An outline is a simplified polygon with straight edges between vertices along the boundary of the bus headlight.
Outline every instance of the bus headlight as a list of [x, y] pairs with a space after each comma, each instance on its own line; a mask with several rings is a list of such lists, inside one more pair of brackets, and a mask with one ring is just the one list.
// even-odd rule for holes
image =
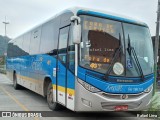
[[152, 85], [150, 86], [146, 89], [144, 91], [145, 93], [149, 93], [151, 91], [152, 87]]
[[87, 90], [91, 92], [95, 92], [93, 93], [97, 92], [100, 92], [100, 90], [89, 84], [79, 79], [78, 78], [78, 82]]

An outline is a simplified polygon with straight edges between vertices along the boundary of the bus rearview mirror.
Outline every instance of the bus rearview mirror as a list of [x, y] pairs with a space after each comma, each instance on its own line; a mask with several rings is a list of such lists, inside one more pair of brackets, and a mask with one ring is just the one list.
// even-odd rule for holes
[[75, 25], [73, 27], [73, 43], [76, 44], [80, 44], [81, 40], [81, 25], [79, 23], [78, 26], [75, 22]]
[[81, 23], [80, 17], [76, 16], [72, 16], [71, 19], [72, 22], [74, 22], [73, 31], [73, 43], [76, 44], [80, 44], [81, 40], [81, 26], [80, 21]]

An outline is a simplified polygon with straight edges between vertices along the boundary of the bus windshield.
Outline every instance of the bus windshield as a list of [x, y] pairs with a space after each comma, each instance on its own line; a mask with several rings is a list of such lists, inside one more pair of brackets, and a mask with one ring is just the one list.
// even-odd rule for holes
[[[152, 41], [150, 36], [149, 29], [146, 27], [145, 27], [123, 23], [124, 29], [125, 39], [126, 47], [127, 50], [128, 46], [128, 35], [130, 38], [130, 43], [134, 50], [135, 50], [136, 54], [137, 57], [139, 62], [142, 69], [143, 74], [146, 75], [153, 73], [153, 66], [154, 62], [153, 57], [153, 52]], [[131, 53], [131, 57], [126, 51], [126, 76], [140, 76], [140, 70], [136, 68], [138, 68], [138, 67], [135, 61], [135, 59], [133, 59], [133, 55]]]
[[[146, 27], [130, 24], [124, 23], [117, 21], [101, 18], [91, 16], [81, 15], [82, 25], [82, 41], [80, 45], [80, 56], [79, 54], [80, 62], [80, 66], [101, 73], [106, 74], [109, 69], [112, 68], [108, 75], [119, 76], [136, 77], [141, 76], [141, 75], [140, 71], [132, 54], [130, 56], [128, 52], [127, 53], [128, 43], [128, 36], [130, 36], [131, 45], [135, 50], [136, 54], [144, 75], [152, 74], [153, 70], [153, 50], [152, 46], [151, 39], [148, 28]], [[123, 47], [120, 49], [118, 48]], [[123, 25], [123, 30], [122, 28]]]

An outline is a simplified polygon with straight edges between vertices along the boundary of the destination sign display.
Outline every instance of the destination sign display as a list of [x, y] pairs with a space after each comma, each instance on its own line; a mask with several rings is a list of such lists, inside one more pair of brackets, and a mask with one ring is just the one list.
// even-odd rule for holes
[[110, 58], [105, 57], [101, 56], [97, 56], [89, 55], [85, 55], [85, 60], [87, 61], [101, 63], [109, 63], [110, 62]]
[[97, 22], [89, 21], [85, 20], [83, 26], [84, 29], [86, 30], [90, 30], [99, 31], [106, 32], [111, 34], [115, 33], [114, 26], [113, 24], [107, 24], [109, 23], [105, 24], [107, 23]]

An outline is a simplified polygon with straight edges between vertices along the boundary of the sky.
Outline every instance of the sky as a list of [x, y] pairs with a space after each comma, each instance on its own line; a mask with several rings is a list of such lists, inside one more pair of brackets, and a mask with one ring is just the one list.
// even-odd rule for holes
[[157, 6], [158, 0], [0, 0], [0, 35], [4, 35], [5, 33], [5, 28], [3, 23], [1, 23], [5, 21], [5, 15], [6, 17], [6, 21], [10, 23], [7, 26], [7, 36], [11, 38], [14, 38], [23, 33], [27, 31], [33, 27], [45, 21], [53, 16], [57, 13], [63, 10], [68, 8], [77, 6], [82, 7], [97, 9], [104, 11], [107, 11], [127, 16], [137, 19], [146, 23], [149, 27], [152, 36], [156, 35], [155, 34], [156, 27], [157, 11]]

